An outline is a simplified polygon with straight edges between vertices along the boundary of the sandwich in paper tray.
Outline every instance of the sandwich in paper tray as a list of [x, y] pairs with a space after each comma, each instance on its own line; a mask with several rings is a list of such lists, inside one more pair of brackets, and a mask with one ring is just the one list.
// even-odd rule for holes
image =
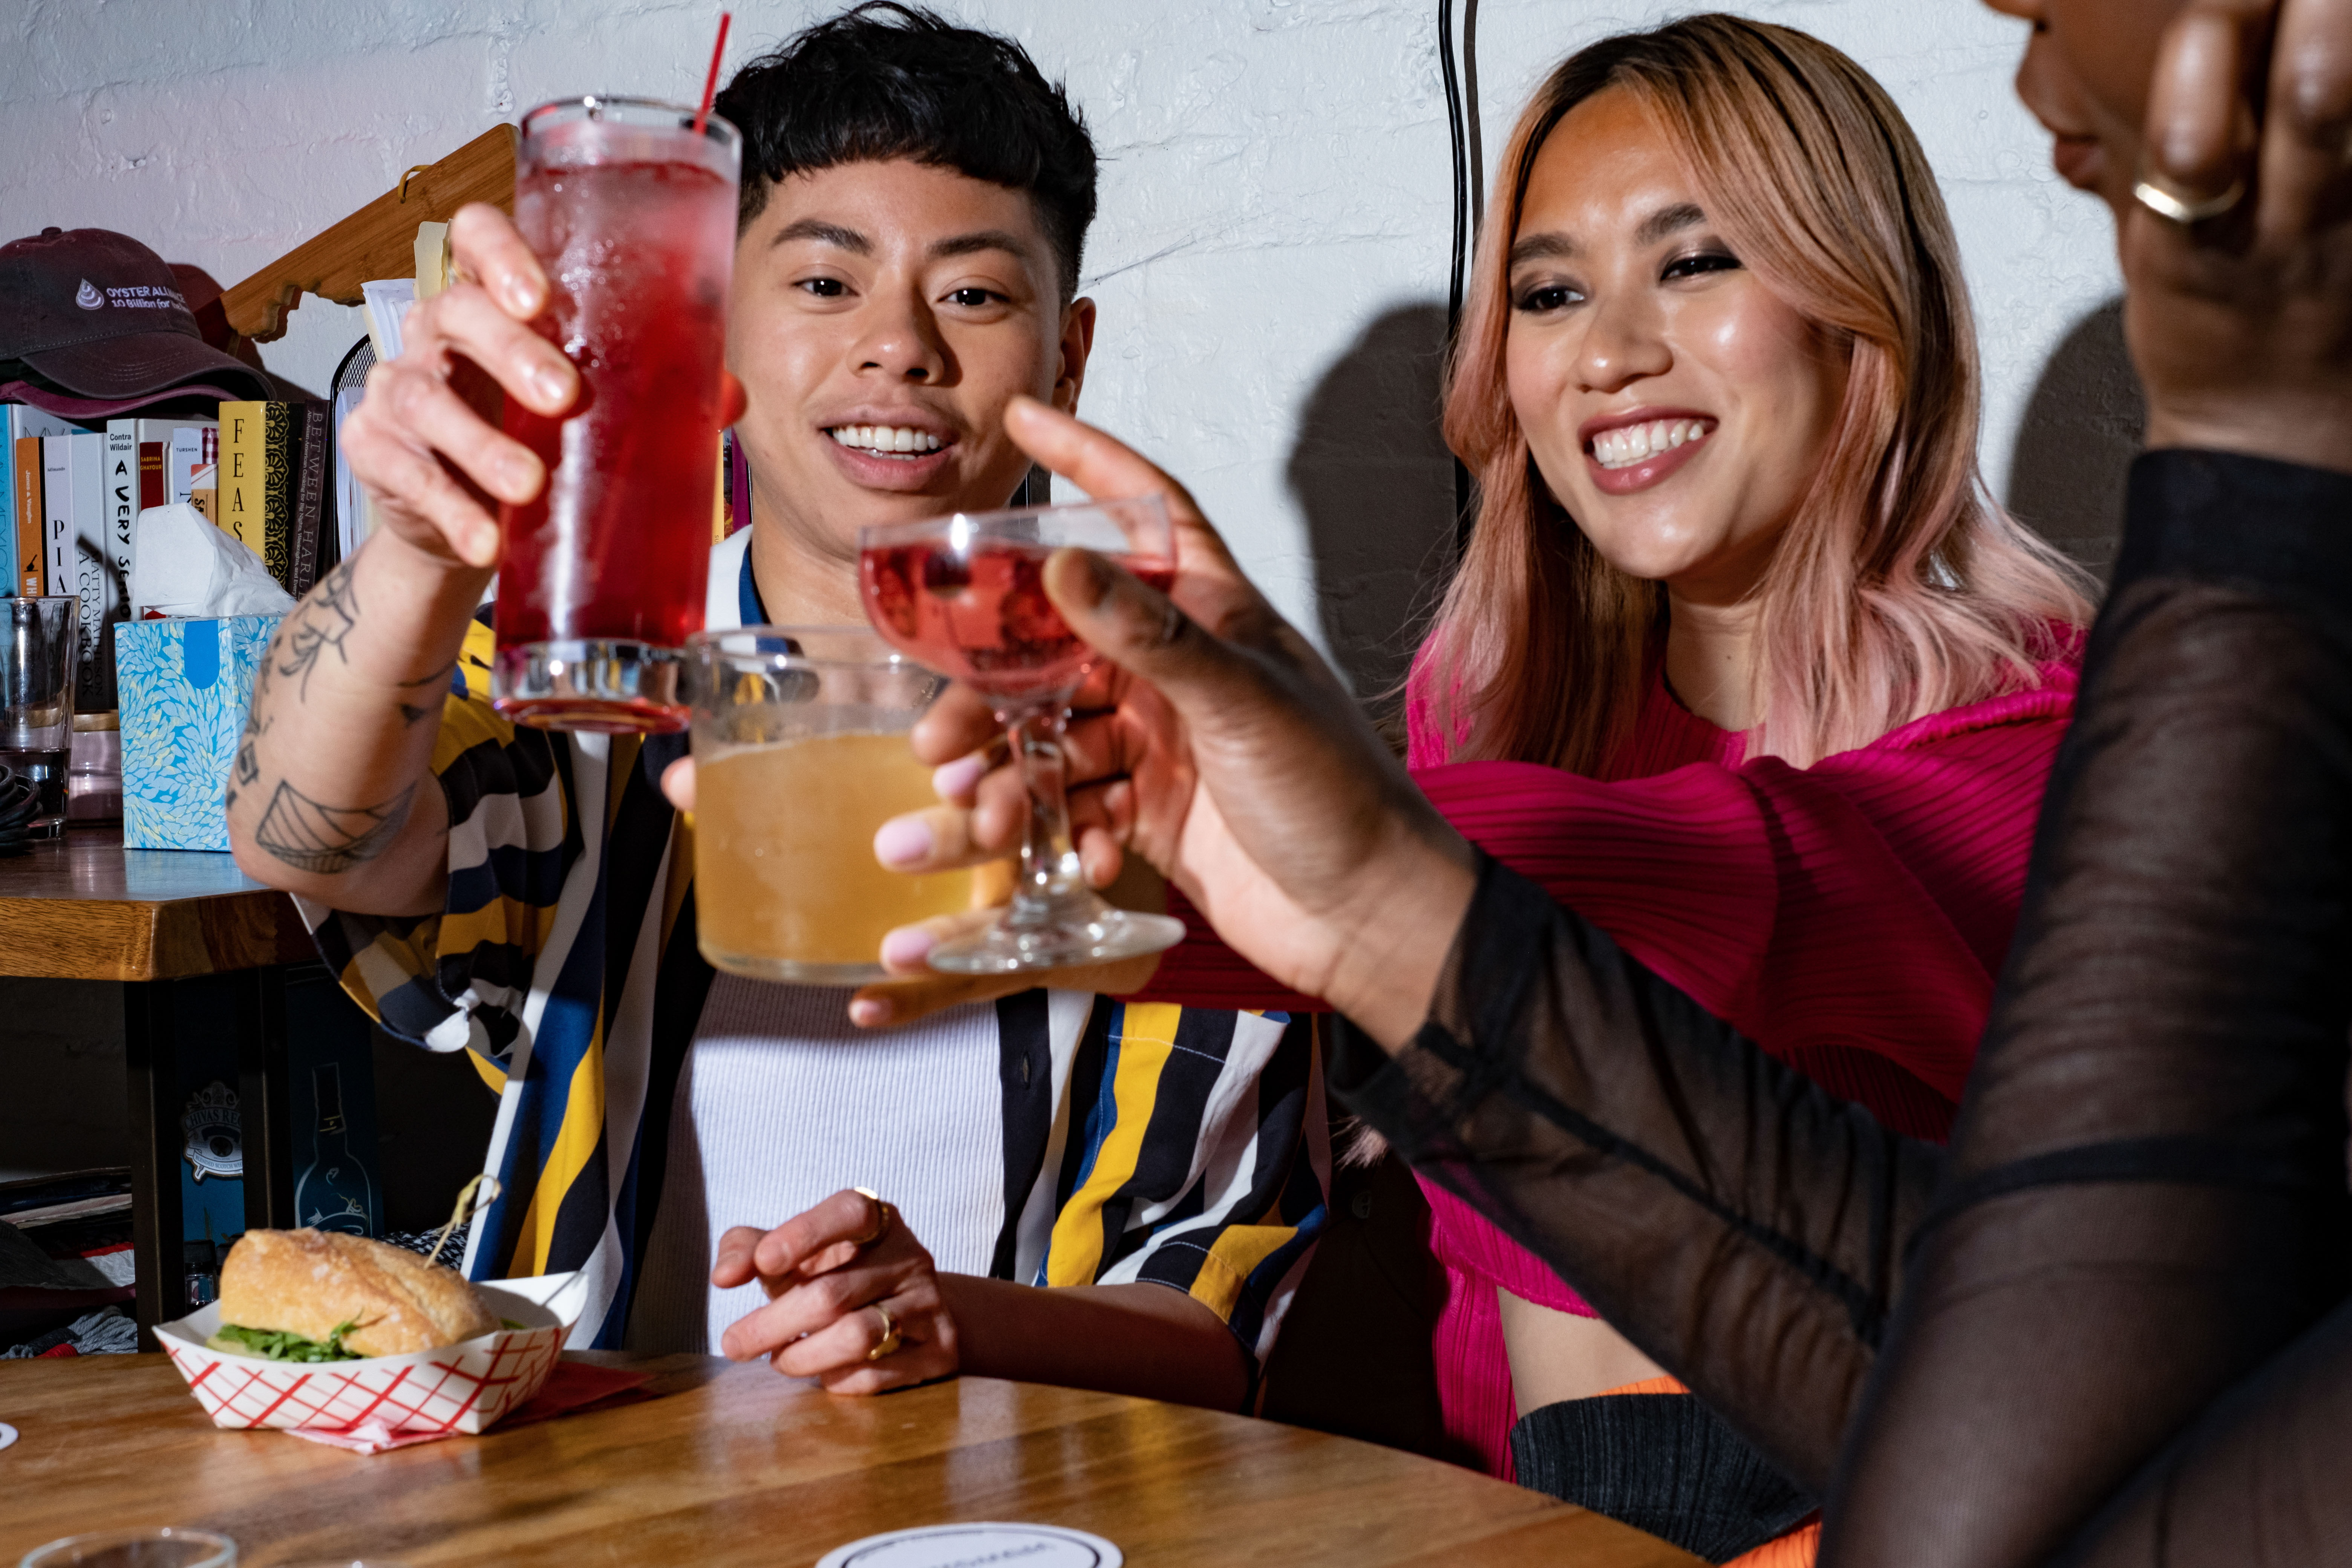
[[483, 1431], [530, 1401], [548, 1380], [585, 1297], [584, 1277], [573, 1272], [478, 1285], [413, 1253], [378, 1242], [314, 1230], [247, 1232], [223, 1266], [220, 1300], [156, 1331], [162, 1346], [216, 1426], [415, 1437]]
[[395, 1435], [479, 1433], [530, 1400], [544, 1385], [581, 1307], [583, 1276], [575, 1272], [507, 1281], [478, 1287], [505, 1320], [520, 1325], [441, 1348], [405, 1354], [313, 1364], [293, 1363], [215, 1350], [206, 1343], [220, 1327], [218, 1302], [157, 1330], [162, 1346], [218, 1426], [232, 1428], [265, 1426], [343, 1432], [373, 1421]]

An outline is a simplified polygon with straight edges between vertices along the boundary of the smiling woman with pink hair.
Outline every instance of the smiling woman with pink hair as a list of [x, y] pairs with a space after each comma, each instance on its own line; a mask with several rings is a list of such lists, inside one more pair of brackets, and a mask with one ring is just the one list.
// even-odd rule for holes
[[[2019, 910], [2032, 824], [2074, 693], [2075, 640], [2089, 614], [2078, 573], [2000, 511], [1978, 477], [1979, 365], [1957, 246], [1931, 171], [1895, 104], [1862, 68], [1826, 44], [1789, 29], [1712, 15], [1596, 44], [1559, 67], [1522, 114], [1503, 160], [1448, 392], [1445, 434], [1478, 481], [1476, 528], [1409, 683], [1410, 760], [1424, 790], [1472, 839], [1527, 872], [1769, 1051], [1908, 1133], [1945, 1136]], [[1495, 1469], [1726, 1556], [1809, 1511], [1538, 1260], [1442, 1188], [1424, 1181], [1449, 1288], [1435, 1349], [1448, 1430]]]
[[[1818, 39], [1767, 24], [1710, 15], [1601, 42], [1561, 64], [1522, 114], [1501, 164], [1448, 391], [1445, 433], [1478, 482], [1476, 528], [1407, 685], [1409, 756], [1416, 781], [1454, 825], [1771, 1053], [1904, 1133], [1945, 1138], [2016, 921], [2034, 817], [2072, 703], [2086, 580], [1989, 498], [1978, 472], [1979, 366], [1958, 249], [1936, 181], [1901, 114], [1867, 72]], [[1439, 1184], [1423, 1178], [1447, 1289], [1433, 1347], [1447, 1434], [1466, 1460], [1664, 1534], [1708, 1558], [1809, 1556], [1812, 1502], [1598, 1317], [1551, 1270]], [[1277, 994], [1202, 931], [1162, 963], [1146, 994], [1227, 1006], [1312, 1005]]]

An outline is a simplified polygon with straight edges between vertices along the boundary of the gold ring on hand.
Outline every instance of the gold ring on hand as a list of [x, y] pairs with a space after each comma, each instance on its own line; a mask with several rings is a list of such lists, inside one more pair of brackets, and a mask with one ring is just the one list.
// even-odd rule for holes
[[2242, 174], [2233, 180], [2227, 189], [2216, 196], [2198, 196], [2144, 162], [2137, 176], [2132, 194], [2137, 204], [2168, 221], [2185, 227], [2225, 215], [2240, 204], [2247, 193], [2247, 183]]
[[882, 1337], [877, 1344], [866, 1352], [866, 1359], [868, 1363], [877, 1362], [889, 1356], [900, 1349], [903, 1342], [898, 1325], [894, 1315], [879, 1301], [869, 1304], [872, 1310], [880, 1315], [884, 1327]]
[[898, 1212], [893, 1205], [870, 1190], [863, 1187], [852, 1188], [874, 1205], [874, 1221], [866, 1234], [850, 1238], [852, 1245], [861, 1249], [877, 1242], [888, 1233], [897, 1221]]

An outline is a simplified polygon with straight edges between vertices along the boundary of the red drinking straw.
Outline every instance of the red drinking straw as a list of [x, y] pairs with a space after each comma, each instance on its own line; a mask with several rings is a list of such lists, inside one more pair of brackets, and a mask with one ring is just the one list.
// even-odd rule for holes
[[702, 134], [715, 98], [716, 87], [731, 16], [730, 13], [722, 12], [703, 94], [693, 128], [695, 135]]

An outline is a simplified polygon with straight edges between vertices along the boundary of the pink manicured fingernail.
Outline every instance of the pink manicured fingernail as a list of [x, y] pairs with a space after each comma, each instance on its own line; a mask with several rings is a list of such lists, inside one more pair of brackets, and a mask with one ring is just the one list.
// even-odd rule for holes
[[891, 1011], [886, 1004], [874, 1000], [857, 1000], [852, 1002], [849, 1008], [849, 1016], [854, 1025], [863, 1028], [879, 1027], [888, 1022]]
[[880, 951], [883, 963], [891, 967], [909, 967], [921, 963], [936, 944], [936, 939], [930, 931], [920, 927], [904, 927], [887, 932], [882, 942]]
[[900, 867], [919, 861], [929, 855], [933, 847], [933, 837], [929, 825], [917, 816], [908, 816], [890, 819], [877, 830], [873, 843], [877, 860], [886, 867]]
[[984, 755], [975, 753], [942, 765], [935, 771], [932, 780], [935, 791], [942, 799], [958, 800], [971, 793], [986, 772], [987, 764]]

